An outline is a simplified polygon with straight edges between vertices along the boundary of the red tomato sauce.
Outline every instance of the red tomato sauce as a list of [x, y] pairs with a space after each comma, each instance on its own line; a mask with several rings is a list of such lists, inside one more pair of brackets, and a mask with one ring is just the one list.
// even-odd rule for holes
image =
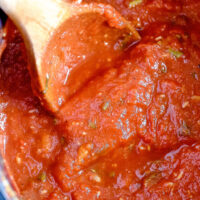
[[[66, 61], [70, 60], [71, 65], [66, 70], [53, 74], [54, 81], [58, 79], [65, 80], [69, 90], [65, 92], [67, 97], [59, 97], [59, 91], [54, 91], [54, 99], [61, 111], [57, 118], [46, 110], [32, 91], [26, 52], [22, 37], [14, 25], [8, 19], [1, 41], [0, 76], [0, 150], [5, 161], [7, 170], [16, 186], [16, 190], [20, 198], [27, 200], [80, 200], [95, 199], [106, 200], [183, 199], [199, 199], [200, 193], [200, 50], [200, 2], [193, 0], [145, 0], [141, 1], [115, 0], [102, 0], [101, 3], [108, 3], [117, 9], [122, 15], [136, 26], [142, 38], [137, 44], [133, 43], [128, 34], [115, 30], [111, 33], [101, 16], [98, 20], [91, 18], [89, 29], [92, 38], [85, 37], [83, 41], [73, 46], [74, 41], [69, 42], [65, 39], [67, 34], [73, 34], [73, 27], [66, 33], [64, 25], [54, 36], [48, 47], [51, 51], [47, 52], [45, 63], [55, 69], [60, 63], [60, 59]], [[91, 53], [86, 49], [82, 48], [84, 43], [89, 43], [97, 52], [94, 59], [90, 59]], [[91, 25], [95, 21], [103, 24], [100, 30]], [[78, 52], [76, 57], [71, 57], [70, 51]], [[105, 33], [103, 38], [97, 34], [102, 31]], [[85, 57], [78, 57], [84, 53]], [[60, 90], [64, 89], [59, 85]], [[100, 59], [99, 54], [103, 54]]]

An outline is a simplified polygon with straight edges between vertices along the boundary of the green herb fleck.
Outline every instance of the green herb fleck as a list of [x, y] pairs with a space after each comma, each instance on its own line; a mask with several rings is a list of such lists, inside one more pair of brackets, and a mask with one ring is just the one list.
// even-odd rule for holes
[[181, 127], [181, 134], [182, 136], [186, 136], [190, 135], [190, 129], [185, 121], [183, 120]]
[[195, 72], [194, 72], [191, 74], [194, 79], [198, 80], [198, 74]]
[[180, 51], [178, 51], [171, 48], [169, 48], [168, 51], [169, 53], [177, 58], [179, 58], [184, 54]]
[[162, 41], [158, 41], [157, 43], [158, 45], [162, 45]]
[[161, 172], [152, 172], [149, 176], [145, 178], [144, 182], [144, 186], [147, 187], [151, 187], [156, 184], [161, 180], [162, 176]]
[[58, 124], [58, 119], [56, 118], [53, 119], [53, 124], [56, 125]]
[[161, 65], [161, 72], [163, 73], [167, 73], [167, 67], [163, 62]]
[[181, 39], [182, 37], [180, 34], [176, 34], [176, 37], [177, 39]]
[[61, 145], [65, 145], [66, 143], [66, 138], [65, 137], [61, 137], [60, 140]]
[[46, 77], [45, 86], [45, 90], [43, 90], [43, 94], [46, 94], [48, 90], [48, 88], [49, 78], [50, 78], [48, 73], [46, 73]]
[[120, 98], [120, 104], [124, 105], [122, 104], [124, 104], [124, 99], [122, 98]]
[[96, 123], [96, 121], [89, 121], [88, 126], [93, 129], [96, 129], [97, 128]]
[[91, 172], [96, 173], [96, 170], [92, 168], [91, 170], [90, 168]]
[[39, 174], [38, 179], [39, 180], [43, 182], [45, 182], [47, 177], [46, 174], [46, 172], [43, 172]]
[[129, 3], [129, 8], [133, 8], [138, 5], [142, 3], [143, 0], [134, 0]]
[[130, 45], [133, 40], [132, 41], [133, 37], [133, 36], [130, 32], [128, 35], [127, 33], [121, 41], [120, 39], [120, 44], [119, 44], [121, 49], [125, 49], [128, 45]]
[[112, 178], [116, 176], [114, 175], [116, 175], [114, 171], [113, 171], [109, 173], [109, 177], [111, 177]]
[[107, 101], [108, 102], [104, 102], [102, 106], [102, 110], [106, 111], [107, 110], [109, 106], [109, 102]]

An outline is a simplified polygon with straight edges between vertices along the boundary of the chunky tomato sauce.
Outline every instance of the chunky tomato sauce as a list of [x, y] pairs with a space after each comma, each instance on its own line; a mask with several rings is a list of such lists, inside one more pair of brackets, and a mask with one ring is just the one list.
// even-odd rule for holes
[[[98, 199], [103, 200], [186, 199], [200, 199], [200, 193], [200, 27], [200, 2], [195, 0], [102, 0], [101, 3], [109, 3], [136, 26], [142, 38], [136, 45], [127, 33], [123, 33], [121, 37], [118, 31], [113, 36], [107, 29], [107, 25], [101, 30], [106, 32], [102, 38], [97, 37], [99, 31], [92, 26], [95, 19], [91, 19], [90, 27], [91, 39], [85, 38], [83, 42], [89, 42], [93, 48], [98, 48], [97, 53], [105, 55], [99, 59], [98, 54], [94, 56], [94, 60], [90, 59], [91, 53], [84, 49], [78, 41], [67, 44], [65, 38], [65, 30], [61, 28], [49, 45], [49, 52], [46, 56], [46, 65], [56, 67], [60, 59], [66, 60], [71, 59], [72, 65], [65, 71], [54, 74], [53, 79], [63, 79], [68, 86], [67, 101], [63, 101], [59, 95], [59, 91], [55, 91], [55, 100], [61, 109], [60, 115], [56, 117], [45, 110], [32, 90], [25, 47], [22, 38], [17, 30], [11, 22], [7, 21], [1, 41], [0, 82], [0, 150], [6, 162], [6, 168], [11, 177], [20, 198], [28, 200], [87, 200]], [[67, 45], [71, 45], [72, 50], [81, 54], [71, 58], [70, 50]], [[51, 85], [52, 76], [48, 76], [46, 91]], [[58, 49], [59, 44], [62, 48]]]

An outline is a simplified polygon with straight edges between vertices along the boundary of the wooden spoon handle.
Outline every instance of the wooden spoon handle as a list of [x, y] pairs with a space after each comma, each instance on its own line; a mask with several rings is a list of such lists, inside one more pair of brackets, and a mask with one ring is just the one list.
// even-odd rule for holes
[[64, 16], [62, 15], [66, 15], [66, 11], [64, 7], [62, 6], [66, 4], [66, 3], [62, 1], [58, 0], [44, 0], [46, 1], [37, 0], [31, 1], [33, 0], [0, 0], [0, 6], [8, 15], [15, 23], [23, 23], [23, 26], [27, 26], [25, 25], [30, 24], [32, 25], [33, 22], [37, 23], [47, 29], [51, 29], [51, 27], [55, 27], [56, 26], [58, 21]]

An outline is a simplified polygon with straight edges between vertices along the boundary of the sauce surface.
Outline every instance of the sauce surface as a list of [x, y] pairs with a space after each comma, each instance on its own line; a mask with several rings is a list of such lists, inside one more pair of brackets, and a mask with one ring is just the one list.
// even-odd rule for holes
[[[133, 43], [129, 34], [111, 33], [100, 16], [98, 23], [103, 23], [102, 30], [97, 29], [93, 25], [96, 19], [91, 18], [90, 26], [91, 38], [86, 37], [84, 41], [66, 41], [66, 31], [61, 28], [48, 48], [52, 50], [47, 56], [46, 64], [55, 67], [59, 64], [59, 59], [70, 60], [72, 65], [66, 66], [66, 70], [55, 74], [52, 78], [65, 80], [70, 90], [65, 94], [69, 97], [65, 103], [59, 95], [59, 91], [55, 91], [55, 99], [62, 108], [60, 118], [56, 118], [46, 111], [32, 91], [25, 46], [19, 32], [11, 21], [7, 21], [0, 43], [0, 150], [6, 162], [6, 168], [16, 186], [16, 190], [20, 198], [27, 200], [84, 200], [88, 199], [113, 200], [120, 200], [195, 199], [199, 199], [200, 193], [200, 50], [200, 2], [193, 0], [101, 0], [100, 3], [108, 3], [114, 7], [127, 19], [137, 27], [142, 38], [137, 44]], [[81, 47], [85, 42], [98, 49], [98, 53], [103, 55], [103, 59], [99, 59], [98, 54], [90, 61], [92, 53]], [[97, 36], [100, 30], [105, 32], [103, 39]], [[71, 57], [70, 51], [78, 52], [76, 57]], [[50, 85], [52, 76], [48, 77], [47, 92]], [[57, 45], [62, 45], [62, 49], [57, 49]]]

